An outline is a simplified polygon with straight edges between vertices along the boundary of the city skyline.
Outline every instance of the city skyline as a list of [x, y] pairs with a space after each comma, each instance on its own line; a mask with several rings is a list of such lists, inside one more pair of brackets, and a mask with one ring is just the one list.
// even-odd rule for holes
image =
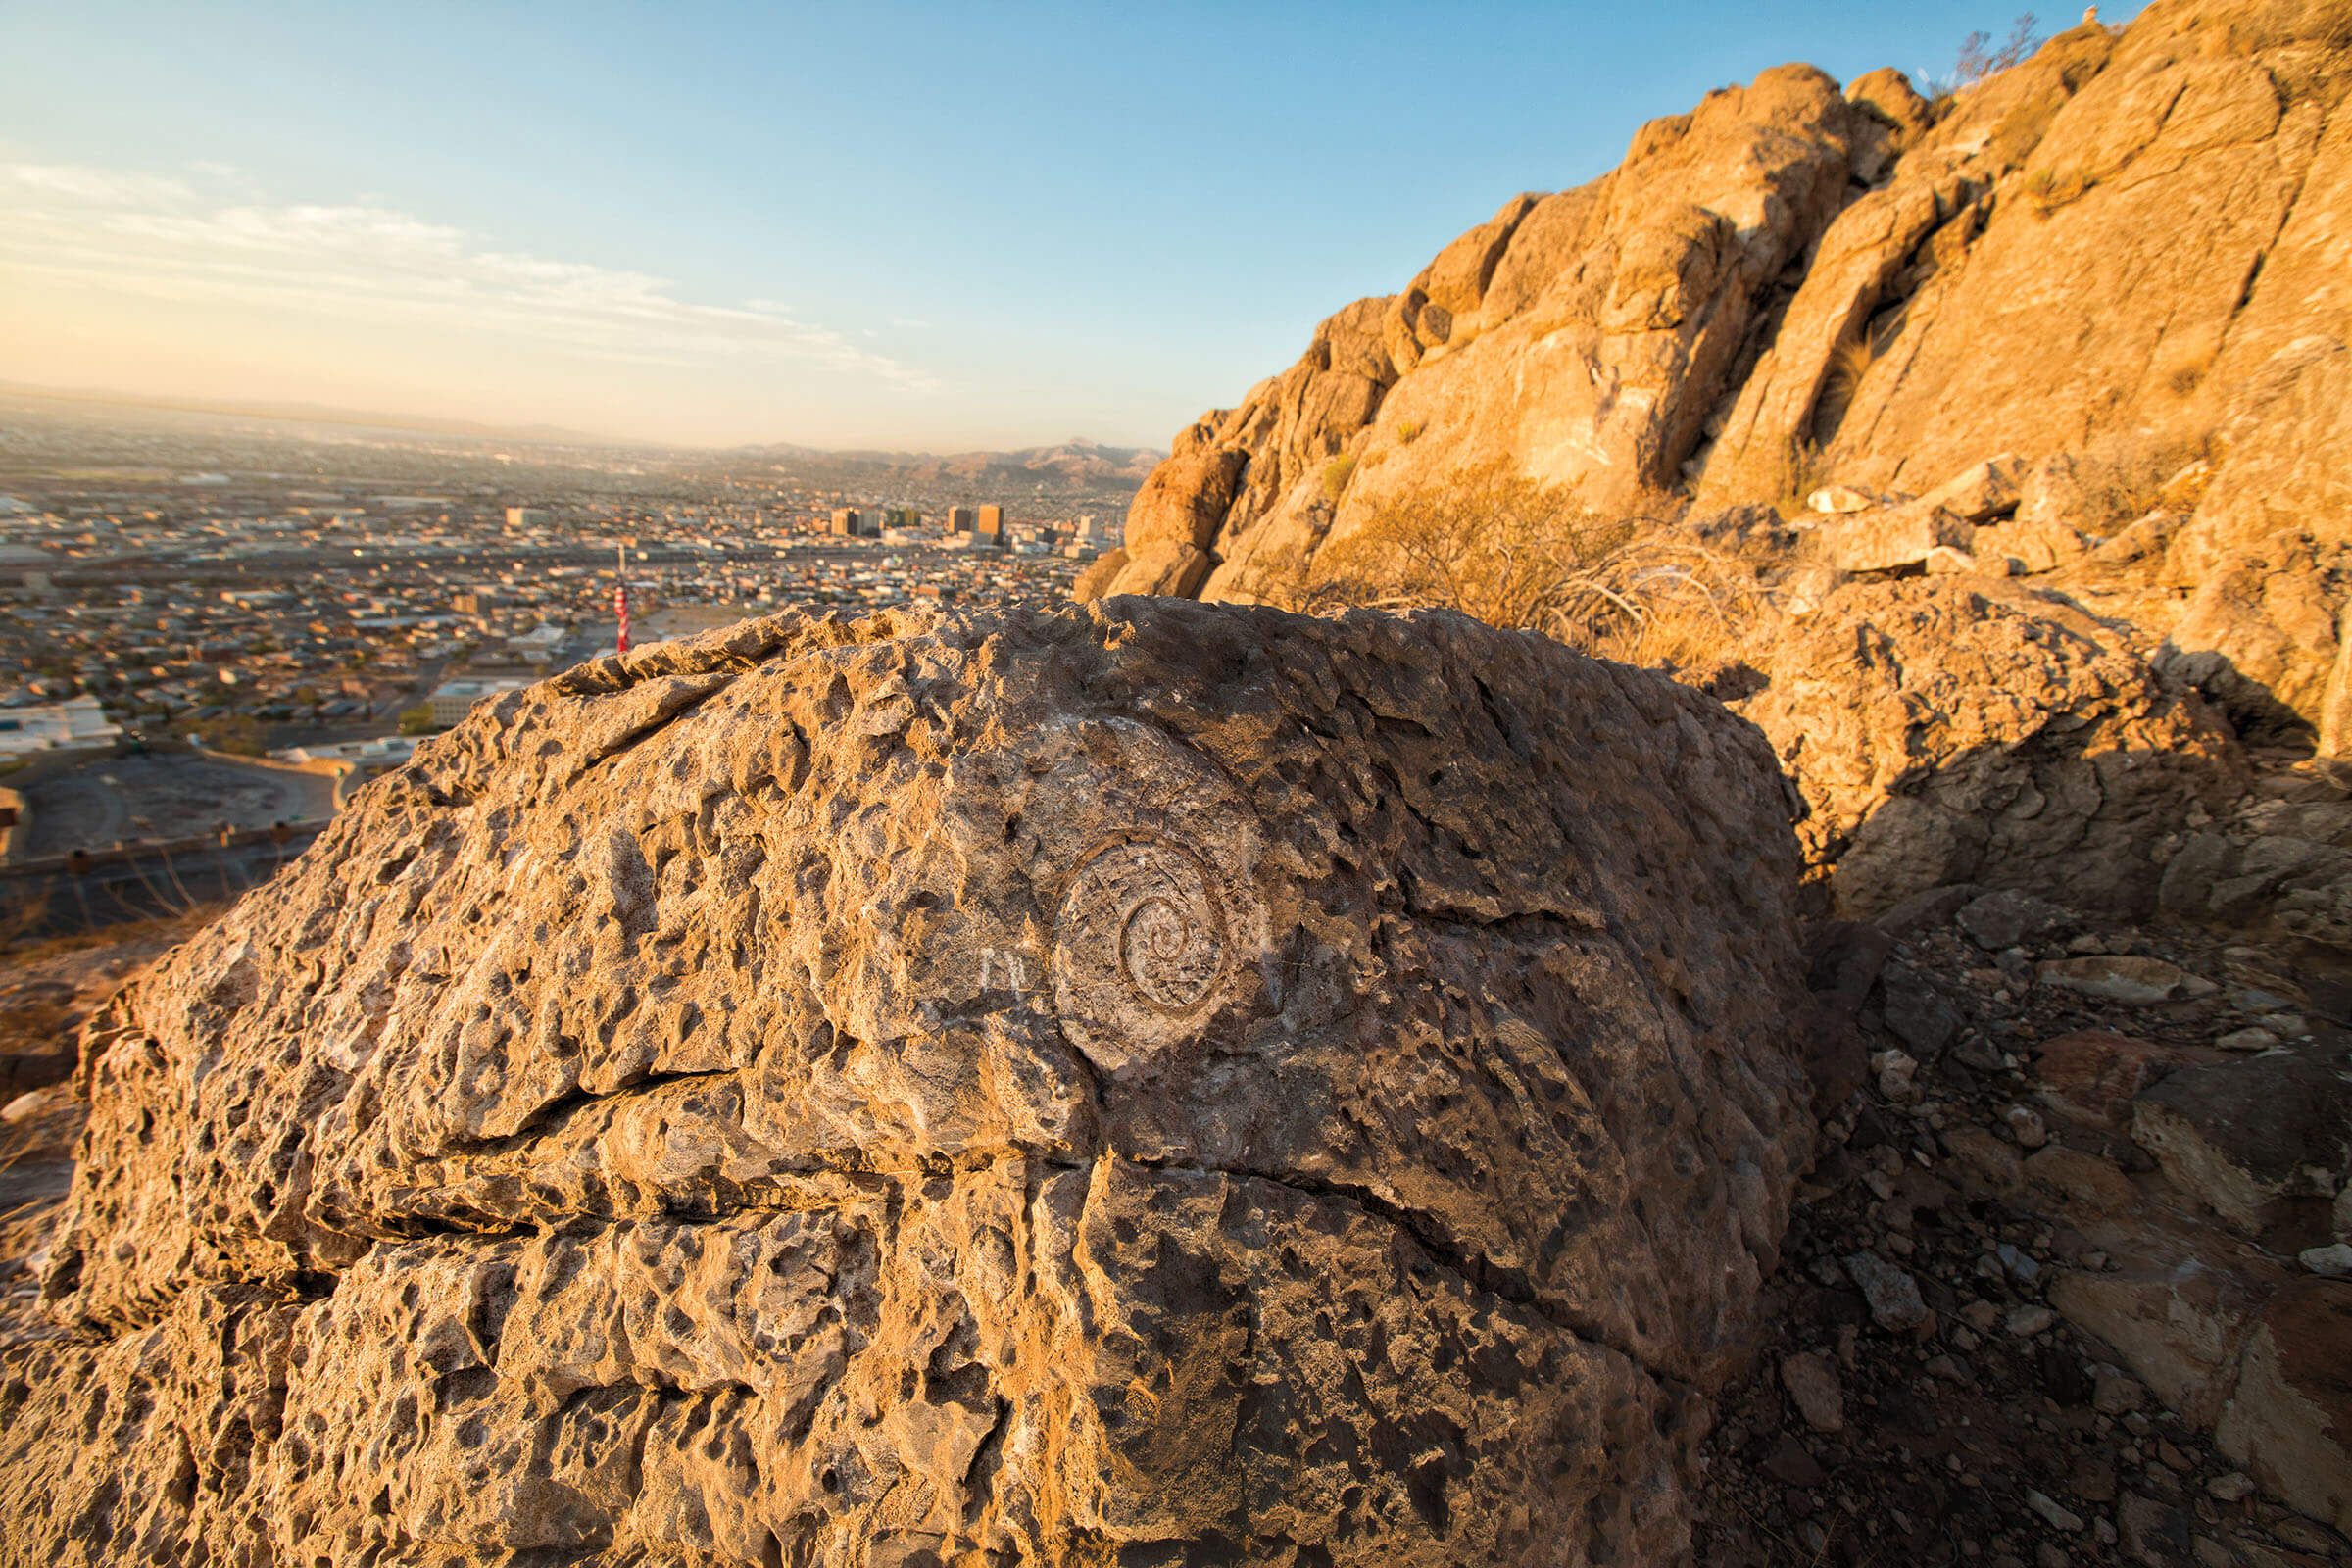
[[1034, 6], [973, 18], [915, 7], [817, 16], [698, 5], [662, 24], [620, 8], [440, 13], [437, 24], [260, 6], [184, 11], [120, 4], [0, 18], [0, 47], [29, 70], [0, 116], [0, 379], [73, 392], [316, 407], [685, 445], [766, 442], [930, 451], [1018, 447], [1073, 437], [1155, 448], [1202, 409], [1232, 402], [1348, 299], [1400, 288], [1427, 256], [1519, 190], [1569, 187], [1615, 163], [1626, 123], [1686, 110], [1709, 89], [1808, 55], [1843, 80], [1882, 64], [1932, 76], [1971, 30], [2004, 31], [2006, 16], [1939, 1], [1891, 16], [1857, 4], [1807, 3], [1759, 15], [1712, 4], [1638, 16], [1487, 5], [1449, 13], [1442, 35], [1422, 11], [1309, 6], [1106, 15]]

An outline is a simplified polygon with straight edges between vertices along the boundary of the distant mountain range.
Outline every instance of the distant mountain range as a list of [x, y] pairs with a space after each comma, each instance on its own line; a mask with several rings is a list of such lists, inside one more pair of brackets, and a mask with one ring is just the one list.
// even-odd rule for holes
[[1055, 445], [1002, 452], [975, 451], [945, 455], [876, 450], [830, 450], [784, 443], [756, 444], [716, 451], [612, 438], [547, 424], [500, 426], [450, 417], [344, 409], [313, 404], [281, 404], [170, 397], [95, 388], [63, 388], [0, 381], [0, 405], [113, 422], [127, 413], [182, 418], [305, 423], [395, 434], [674, 453], [690, 465], [763, 461], [812, 484], [843, 488], [969, 485], [977, 491], [1004, 487], [1133, 491], [1166, 454], [1159, 449], [1110, 447], [1080, 437]]
[[66, 388], [0, 381], [0, 402], [55, 411], [55, 405], [90, 409], [94, 419], [102, 410], [134, 411], [227, 420], [308, 423], [402, 434], [441, 435], [461, 438], [557, 443], [568, 445], [643, 446], [550, 424], [495, 425], [449, 417], [346, 409], [317, 404], [197, 399], [101, 389]]
[[1133, 490], [1167, 454], [1159, 449], [1112, 447], [1078, 437], [1059, 444], [1005, 452], [976, 451], [947, 455], [864, 450], [830, 451], [778, 443], [730, 449], [723, 457], [767, 462], [810, 482], [845, 486], [970, 486], [977, 491], [1010, 487]]

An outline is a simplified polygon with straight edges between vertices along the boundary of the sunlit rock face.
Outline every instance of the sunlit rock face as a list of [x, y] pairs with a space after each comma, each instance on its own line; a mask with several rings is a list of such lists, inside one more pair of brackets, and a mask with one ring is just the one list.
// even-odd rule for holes
[[771, 619], [603, 661], [497, 701], [375, 786], [298, 863], [118, 999], [84, 1045], [94, 1120], [47, 1293], [86, 1339], [19, 1357], [0, 1384], [0, 1562], [17, 1563], [1653, 1563], [1685, 1554], [1684, 1458], [1710, 1388], [1740, 1359], [1812, 1125], [1792, 1055], [1794, 841], [1770, 750], [1745, 722], [1673, 683], [1449, 615], [1307, 619], [1261, 609], [1120, 599], [1025, 611]]

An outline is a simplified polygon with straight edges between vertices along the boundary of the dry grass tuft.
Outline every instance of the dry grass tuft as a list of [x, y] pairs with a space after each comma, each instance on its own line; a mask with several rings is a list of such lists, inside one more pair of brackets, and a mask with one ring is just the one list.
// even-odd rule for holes
[[1356, 458], [1348, 455], [1341, 455], [1327, 462], [1321, 475], [1321, 488], [1327, 500], [1336, 506], [1344, 495], [1356, 467]]
[[2085, 170], [2079, 167], [2064, 171], [2045, 169], [2036, 171], [2028, 176], [2024, 186], [2026, 197], [2037, 217], [2046, 219], [2060, 208], [2080, 200], [2096, 186], [2097, 180]]
[[1790, 437], [1784, 440], [1777, 464], [1774, 482], [1767, 486], [1766, 504], [1775, 508], [1786, 520], [1803, 516], [1808, 511], [1806, 498], [1829, 481], [1829, 470], [1822, 448], [1816, 443]]
[[[1842, 422], [1853, 404], [1867, 375], [1882, 356], [1882, 344], [1866, 327], [1859, 334], [1842, 339], [1834, 349], [1827, 364], [1810, 426], [1817, 436], [1835, 432]], [[1799, 502], [1814, 486], [1809, 484], [1796, 494]]]

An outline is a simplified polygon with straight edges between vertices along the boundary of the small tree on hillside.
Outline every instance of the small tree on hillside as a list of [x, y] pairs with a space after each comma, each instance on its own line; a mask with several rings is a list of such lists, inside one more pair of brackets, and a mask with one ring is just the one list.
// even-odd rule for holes
[[1956, 86], [1968, 86], [2023, 62], [2034, 52], [2042, 41], [2034, 13], [2018, 16], [2007, 39], [1996, 49], [1988, 33], [1978, 31], [1970, 33], [1960, 47], [1954, 76]]
[[184, 739], [217, 752], [242, 756], [261, 757], [268, 752], [268, 731], [256, 717], [240, 713], [227, 713], [188, 725], [183, 731]]

